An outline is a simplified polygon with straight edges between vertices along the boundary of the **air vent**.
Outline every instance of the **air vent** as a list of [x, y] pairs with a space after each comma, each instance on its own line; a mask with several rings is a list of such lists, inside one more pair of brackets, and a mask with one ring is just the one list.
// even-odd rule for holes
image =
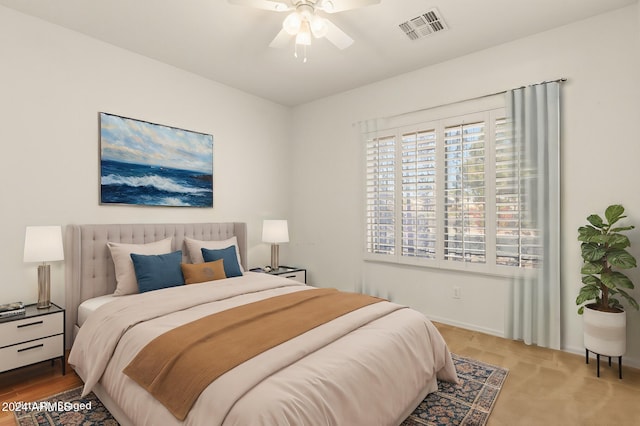
[[405, 33], [410, 40], [416, 40], [427, 36], [434, 33], [448, 29], [444, 21], [437, 10], [438, 9], [432, 9], [414, 18], [399, 24], [400, 29]]

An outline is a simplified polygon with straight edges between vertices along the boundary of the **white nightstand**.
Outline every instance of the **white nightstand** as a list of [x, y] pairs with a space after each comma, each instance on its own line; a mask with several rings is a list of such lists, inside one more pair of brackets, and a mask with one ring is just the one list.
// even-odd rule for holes
[[25, 314], [18, 316], [0, 319], [0, 373], [44, 361], [60, 359], [62, 366], [62, 373], [65, 374], [64, 342], [65, 338], [64, 332], [65, 310], [52, 303], [50, 307], [45, 309], [37, 309], [35, 304], [25, 306]]
[[[273, 275], [283, 276], [283, 277], [306, 284], [306, 269], [302, 268], [293, 267], [287, 266], [281, 266], [277, 269], [265, 273]], [[250, 271], [257, 272], [266, 272], [261, 268], [255, 268]]]

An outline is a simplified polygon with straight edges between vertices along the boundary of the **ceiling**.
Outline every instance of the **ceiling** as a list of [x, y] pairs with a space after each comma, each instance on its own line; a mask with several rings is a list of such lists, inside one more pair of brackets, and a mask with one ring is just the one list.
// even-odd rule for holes
[[[356, 41], [345, 50], [340, 50], [324, 39], [312, 40], [306, 64], [293, 56], [293, 40], [288, 48], [272, 49], [268, 45], [279, 31], [286, 14], [233, 5], [223, 0], [0, 0], [0, 4], [106, 42], [284, 105], [293, 106], [347, 90], [560, 26], [634, 3], [638, 0], [384, 0], [380, 4], [330, 15], [330, 19]], [[438, 10], [448, 29], [411, 42], [398, 25], [434, 8]]]

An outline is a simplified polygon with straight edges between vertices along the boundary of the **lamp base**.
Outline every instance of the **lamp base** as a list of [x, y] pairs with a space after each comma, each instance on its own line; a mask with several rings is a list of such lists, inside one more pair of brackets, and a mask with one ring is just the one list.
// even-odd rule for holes
[[270, 265], [273, 270], [277, 270], [279, 267], [279, 245], [277, 244], [272, 244], [271, 247], [271, 265]]
[[44, 264], [38, 266], [38, 296], [37, 309], [46, 309], [51, 306], [50, 299], [50, 265]]

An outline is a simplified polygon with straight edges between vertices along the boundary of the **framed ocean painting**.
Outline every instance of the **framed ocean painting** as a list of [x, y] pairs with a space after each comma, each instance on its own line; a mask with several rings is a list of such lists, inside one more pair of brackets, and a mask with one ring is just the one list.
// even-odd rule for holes
[[205, 134], [100, 112], [100, 167], [101, 171], [100, 204], [118, 204], [158, 206], [213, 207], [213, 136]]

